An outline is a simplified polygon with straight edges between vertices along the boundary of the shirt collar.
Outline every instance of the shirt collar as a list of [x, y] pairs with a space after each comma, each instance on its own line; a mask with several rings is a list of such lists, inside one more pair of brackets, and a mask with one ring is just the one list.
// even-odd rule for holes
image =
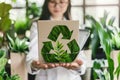
[[[53, 19], [50, 15], [50, 20], [56, 20], [54, 19]], [[64, 18], [63, 16], [62, 20], [66, 20], [65, 16]]]

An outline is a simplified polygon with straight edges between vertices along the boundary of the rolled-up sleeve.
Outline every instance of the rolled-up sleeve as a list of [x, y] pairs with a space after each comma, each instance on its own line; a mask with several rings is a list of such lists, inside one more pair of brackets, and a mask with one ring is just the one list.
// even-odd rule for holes
[[80, 75], [81, 75], [85, 74], [86, 70], [86, 57], [84, 53], [84, 51], [80, 51], [80, 52], [77, 57], [77, 59], [83, 60], [82, 61], [83, 63], [76, 71], [80, 73]]
[[26, 59], [27, 69], [30, 74], [35, 74], [39, 71], [33, 71], [31, 67], [31, 64], [33, 60], [38, 60], [39, 59], [38, 56], [38, 37], [37, 39], [38, 35], [37, 28], [37, 24], [38, 23], [34, 22], [31, 27], [30, 32], [30, 38], [29, 51], [28, 56], [27, 54]]

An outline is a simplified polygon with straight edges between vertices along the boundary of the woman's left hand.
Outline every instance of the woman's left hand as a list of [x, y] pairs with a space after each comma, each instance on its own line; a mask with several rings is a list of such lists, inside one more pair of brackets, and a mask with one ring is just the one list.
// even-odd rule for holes
[[83, 63], [81, 60], [78, 59], [70, 63], [61, 63], [60, 66], [70, 69], [74, 69], [74, 70], [79, 68]]

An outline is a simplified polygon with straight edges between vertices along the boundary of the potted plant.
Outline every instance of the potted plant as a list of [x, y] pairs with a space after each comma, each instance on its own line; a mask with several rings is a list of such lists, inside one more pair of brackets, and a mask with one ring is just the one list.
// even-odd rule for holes
[[23, 38], [25, 39], [19, 39], [17, 36], [14, 41], [13, 38], [11, 38], [8, 34], [7, 37], [9, 41], [10, 54], [11, 62], [11, 74], [19, 74], [22, 80], [27, 80], [27, 73], [25, 60], [26, 58], [26, 54], [28, 51], [28, 46], [27, 39]]
[[[96, 59], [95, 60], [93, 64], [93, 80], [99, 79], [100, 80], [111, 80], [110, 75], [110, 74], [105, 63], [106, 63], [104, 59], [101, 60], [100, 58], [100, 60]], [[118, 62], [118, 67], [117, 67], [115, 71], [114, 69], [114, 74], [115, 72], [114, 76], [114, 80], [119, 80], [120, 78], [119, 76], [120, 72], [120, 53], [119, 53], [117, 58], [115, 59], [117, 59], [116, 62], [117, 64]]]
[[[106, 55], [105, 57], [104, 52], [102, 48], [101, 48], [99, 35], [97, 30], [97, 26], [93, 24], [96, 23], [91, 19], [90, 18], [96, 19], [95, 18], [89, 15], [86, 15], [86, 19], [90, 21], [91, 22], [91, 26], [90, 27], [86, 27], [90, 30], [91, 35], [89, 36], [91, 36], [90, 39], [90, 47], [92, 50], [92, 57], [95, 58], [97, 54], [95, 53], [100, 53], [99, 57], [100, 56], [101, 56], [103, 52], [103, 54], [102, 59], [103, 57], [106, 58]], [[116, 27], [114, 26], [113, 25], [115, 18], [116, 17], [110, 17], [112, 18], [108, 19], [108, 14], [105, 10], [104, 15], [104, 16], [99, 19], [98, 23], [99, 23], [101, 27], [103, 27], [111, 38], [112, 38], [112, 33], [113, 33], [111, 28], [115, 27], [114, 28]]]
[[22, 80], [20, 78], [17, 74], [10, 76], [8, 76], [10, 75], [6, 72], [5, 67], [7, 63], [6, 52], [4, 50], [0, 49], [0, 65], [1, 63], [0, 68], [0, 80]]
[[[105, 12], [106, 16], [105, 16], [99, 20], [101, 21], [99, 22], [94, 18], [93, 17], [88, 15], [87, 18], [87, 19], [91, 21], [92, 26], [94, 26], [96, 30], [98, 37], [100, 41], [100, 44], [105, 53], [108, 63], [108, 71], [110, 75], [110, 80], [114, 80], [114, 73], [115, 69], [114, 66], [114, 62], [112, 58], [111, 57], [111, 53], [113, 49], [113, 39], [112, 41], [113, 37], [114, 36], [111, 36], [116, 34], [112, 31], [115, 31], [113, 29], [117, 29], [113, 26], [114, 18], [114, 17], [111, 18], [108, 23], [109, 25], [108, 27], [106, 24], [107, 19], [107, 15]], [[119, 77], [119, 70], [118, 67], [116, 73], [117, 71], [116, 75], [117, 73]], [[112, 30], [110, 29], [111, 27], [112, 29]]]
[[112, 50], [111, 54], [112, 60], [113, 58], [114, 64], [116, 66], [114, 66], [116, 70], [115, 69], [115, 74], [116, 74], [115, 78], [119, 80], [120, 78], [119, 76], [120, 72], [120, 29], [116, 29], [114, 31], [113, 29], [112, 40], [113, 49], [115, 50]]
[[99, 59], [95, 59], [93, 65], [93, 73], [94, 77], [93, 75], [93, 80], [97, 80], [95, 79], [102, 80], [111, 80], [110, 77], [110, 75], [107, 69], [107, 67], [105, 63], [104, 59], [98, 60]]

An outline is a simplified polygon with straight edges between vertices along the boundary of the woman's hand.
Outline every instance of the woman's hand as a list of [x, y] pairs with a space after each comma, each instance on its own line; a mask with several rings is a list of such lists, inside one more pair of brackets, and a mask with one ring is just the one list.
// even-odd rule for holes
[[43, 63], [39, 61], [34, 60], [31, 65], [32, 65], [33, 68], [42, 69], [49, 69], [54, 68], [60, 66], [70, 69], [76, 69], [80, 67], [83, 63], [82, 61], [77, 59], [78, 60], [76, 60], [71, 63]]
[[48, 67], [48, 65], [39, 61], [35, 60], [33, 60], [31, 64], [32, 68], [43, 69], [47, 69]]
[[60, 66], [58, 63], [43, 63], [39, 61], [34, 60], [31, 65], [33, 68], [42, 69], [47, 69], [54, 68]]
[[70, 63], [61, 63], [60, 65], [63, 67], [70, 69], [77, 69], [84, 63], [82, 61], [77, 59], [77, 60], [74, 61]]

